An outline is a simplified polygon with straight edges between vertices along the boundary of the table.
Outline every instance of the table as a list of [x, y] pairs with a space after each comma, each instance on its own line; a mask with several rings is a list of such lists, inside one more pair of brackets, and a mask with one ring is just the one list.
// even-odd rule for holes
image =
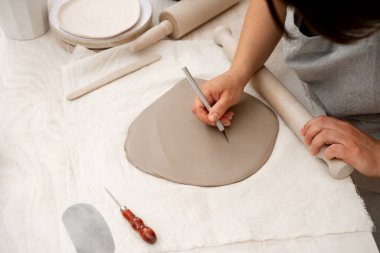
[[[62, 211], [58, 199], [69, 198], [67, 188], [76, 186], [65, 184], [74, 176], [68, 165], [69, 161], [64, 139], [65, 131], [61, 100], [63, 100], [61, 76], [61, 66], [69, 61], [71, 55], [60, 47], [50, 32], [40, 38], [30, 41], [14, 41], [9, 39], [0, 31], [0, 162], [0, 252], [76, 252], [67, 235], [60, 228]], [[260, 242], [251, 241], [206, 248], [194, 249], [186, 252], [378, 252], [371, 233], [367, 232], [336, 234], [317, 237], [305, 237], [288, 240], [271, 240]], [[243, 20], [245, 10], [248, 4], [246, 0], [225, 14], [218, 17], [183, 38], [184, 40], [201, 39], [211, 39], [213, 29], [220, 24], [227, 24], [231, 27], [234, 36], [238, 36]], [[170, 0], [163, 1], [152, 1], [154, 12], [153, 22], [157, 24], [157, 12], [174, 2]], [[282, 53], [279, 45], [269, 61], [277, 61]]]

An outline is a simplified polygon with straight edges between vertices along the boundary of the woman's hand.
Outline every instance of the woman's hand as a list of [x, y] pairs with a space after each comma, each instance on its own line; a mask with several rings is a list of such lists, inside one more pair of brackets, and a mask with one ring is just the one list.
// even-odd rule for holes
[[212, 107], [209, 113], [203, 104], [197, 96], [195, 99], [192, 108], [193, 113], [203, 122], [210, 125], [215, 125], [216, 120], [219, 119], [223, 125], [227, 126], [231, 125], [231, 121], [233, 116], [233, 112], [227, 110], [239, 101], [245, 85], [245, 81], [239, 81], [233, 73], [228, 71], [223, 74], [207, 82], [200, 86], [201, 89], [208, 101]]
[[362, 132], [350, 124], [344, 121], [338, 120], [334, 118], [325, 116], [320, 116], [307, 122], [301, 131], [301, 135], [304, 136], [304, 142], [310, 146], [310, 151], [312, 155], [317, 155], [324, 144], [329, 145], [325, 151], [325, 155], [329, 159], [337, 158], [343, 160], [364, 175], [370, 177], [380, 177], [380, 141], [377, 140]]

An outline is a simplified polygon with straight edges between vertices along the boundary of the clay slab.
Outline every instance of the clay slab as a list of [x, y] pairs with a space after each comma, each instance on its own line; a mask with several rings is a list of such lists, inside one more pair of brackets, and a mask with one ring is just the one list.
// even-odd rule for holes
[[[196, 119], [190, 110], [195, 94], [187, 80], [182, 80], [173, 88], [142, 112], [134, 121], [129, 128], [125, 146], [126, 155], [128, 160], [139, 169], [150, 174], [178, 183], [202, 186], [219, 186], [234, 183], [242, 180], [255, 173], [267, 160], [271, 154], [278, 134], [278, 120], [274, 112], [257, 99], [247, 94], [243, 94], [241, 102], [231, 109], [235, 112], [232, 126], [225, 129], [230, 142], [229, 144], [216, 127], [207, 126]], [[204, 80], [198, 80], [199, 85]]]

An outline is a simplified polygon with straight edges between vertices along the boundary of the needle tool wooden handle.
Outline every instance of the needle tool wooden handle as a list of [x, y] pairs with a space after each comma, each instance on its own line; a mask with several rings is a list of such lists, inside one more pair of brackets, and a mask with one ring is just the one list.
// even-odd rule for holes
[[[306, 122], [312, 119], [313, 117], [293, 96], [273, 74], [264, 65], [252, 78], [253, 86], [256, 91], [269, 103], [280, 116], [296, 136], [303, 142], [303, 138], [299, 132]], [[228, 27], [220, 26], [214, 32], [214, 39], [215, 43], [222, 46], [226, 54], [230, 60], [233, 58], [237, 44], [237, 39], [233, 38], [231, 31]], [[317, 157], [325, 161], [329, 169], [330, 175], [339, 179], [347, 177], [353, 172], [353, 168], [342, 160], [338, 159], [332, 159], [330, 160], [326, 158], [325, 153], [326, 145], [321, 150]]]
[[132, 211], [124, 207], [121, 211], [121, 212], [124, 217], [130, 224], [134, 230], [138, 232], [143, 240], [148, 243], [153, 244], [157, 241], [157, 238], [155, 233], [151, 228], [146, 226], [141, 218], [135, 216]]

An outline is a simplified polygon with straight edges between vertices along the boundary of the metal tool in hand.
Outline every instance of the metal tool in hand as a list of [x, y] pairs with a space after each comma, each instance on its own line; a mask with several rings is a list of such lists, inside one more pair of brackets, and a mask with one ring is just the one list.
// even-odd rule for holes
[[141, 218], [137, 217], [133, 214], [131, 210], [129, 210], [126, 206], [122, 206], [118, 200], [113, 196], [107, 188], [105, 188], [106, 191], [115, 202], [120, 208], [120, 210], [123, 216], [130, 224], [134, 230], [138, 232], [143, 240], [148, 243], [152, 244], [156, 242], [157, 238], [155, 232], [149, 227], [145, 226], [145, 225]]
[[[209, 112], [211, 109], [211, 107], [208, 101], [203, 93], [192, 76], [187, 68], [188, 67], [183, 67], [182, 69], [186, 76], [190, 84], [203, 104]], [[220, 121], [221, 120], [217, 120], [216, 123], [216, 125], [220, 132], [222, 132], [227, 141], [228, 143], [229, 141], [225, 132], [225, 129], [223, 125]]]

